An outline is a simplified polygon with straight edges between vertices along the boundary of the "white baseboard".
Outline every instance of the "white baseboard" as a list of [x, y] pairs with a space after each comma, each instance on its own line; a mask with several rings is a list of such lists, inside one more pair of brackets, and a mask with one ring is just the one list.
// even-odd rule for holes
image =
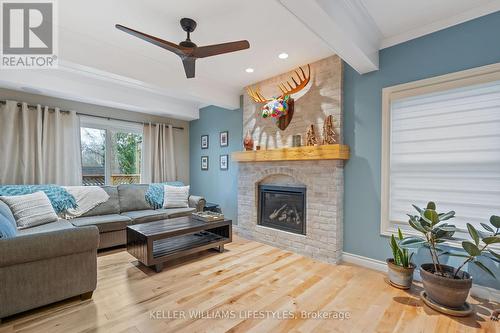
[[500, 301], [500, 290], [499, 290], [492, 288], [473, 284], [471, 290], [471, 295], [490, 301], [499, 303]]
[[[387, 266], [386, 262], [350, 253], [344, 251], [342, 254], [341, 262], [345, 262], [361, 266], [375, 270], [383, 272], [387, 272]], [[473, 284], [471, 291], [471, 295], [477, 297], [484, 299], [489, 301], [500, 302], [500, 290], [488, 287]], [[414, 280], [421, 281], [418, 267], [414, 272]]]
[[373, 269], [378, 271], [387, 272], [387, 266], [386, 262], [366, 257], [346, 252], [342, 252], [342, 256], [341, 261]]

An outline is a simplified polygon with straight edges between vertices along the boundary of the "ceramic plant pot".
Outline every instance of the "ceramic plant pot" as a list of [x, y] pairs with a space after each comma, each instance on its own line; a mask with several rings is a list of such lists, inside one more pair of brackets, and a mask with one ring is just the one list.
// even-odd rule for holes
[[[472, 284], [472, 277], [466, 272], [460, 272], [458, 278], [446, 277], [433, 274], [434, 270], [434, 265], [430, 263], [421, 265], [420, 273], [425, 291], [430, 299], [439, 304], [452, 309], [457, 309], [463, 307], [469, 294]], [[452, 277], [456, 269], [455, 268], [445, 265], [441, 265], [443, 272], [447, 273]]]
[[411, 266], [407, 268], [394, 264], [394, 259], [391, 258], [386, 260], [388, 268], [388, 276], [391, 283], [395, 286], [402, 289], [408, 289], [411, 287], [413, 279], [413, 273], [416, 266], [412, 263], [410, 264]]

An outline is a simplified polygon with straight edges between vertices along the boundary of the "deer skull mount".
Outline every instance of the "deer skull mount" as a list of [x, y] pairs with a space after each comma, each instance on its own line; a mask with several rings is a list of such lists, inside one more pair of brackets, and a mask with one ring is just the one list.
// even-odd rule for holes
[[292, 73], [291, 81], [281, 82], [278, 86], [282, 94], [278, 97], [274, 97], [269, 99], [263, 96], [257, 89], [252, 89], [250, 86], [247, 90], [248, 95], [257, 103], [265, 103], [261, 110], [261, 114], [263, 118], [271, 117], [275, 122], [277, 126], [280, 130], [285, 130], [291, 122], [294, 112], [294, 99], [290, 96], [300, 91], [306, 87], [310, 80], [310, 65], [307, 65], [307, 73], [299, 66], [299, 70], [295, 70], [294, 74], [298, 77], [298, 82]]

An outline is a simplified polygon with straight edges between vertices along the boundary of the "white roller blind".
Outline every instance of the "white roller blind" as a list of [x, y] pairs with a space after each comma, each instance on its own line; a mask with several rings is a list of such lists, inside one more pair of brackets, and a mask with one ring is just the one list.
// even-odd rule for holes
[[390, 188], [390, 220], [394, 222], [405, 222], [409, 219], [405, 214], [413, 212], [412, 203], [423, 206], [430, 200], [437, 202], [439, 213], [455, 209], [457, 218], [452, 221], [462, 230], [467, 222], [476, 225], [488, 221], [492, 214], [500, 215], [500, 81], [485, 84], [477, 85], [393, 101], [391, 105]]

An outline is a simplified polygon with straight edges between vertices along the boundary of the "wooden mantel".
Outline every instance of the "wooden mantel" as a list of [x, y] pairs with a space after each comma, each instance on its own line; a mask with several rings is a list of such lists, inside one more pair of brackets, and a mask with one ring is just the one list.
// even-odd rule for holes
[[233, 161], [242, 162], [255, 162], [278, 161], [289, 161], [312, 160], [345, 160], [349, 159], [350, 152], [349, 151], [349, 146], [337, 144], [331, 145], [309, 146], [283, 148], [264, 150], [245, 151], [232, 153], [232, 157]]

